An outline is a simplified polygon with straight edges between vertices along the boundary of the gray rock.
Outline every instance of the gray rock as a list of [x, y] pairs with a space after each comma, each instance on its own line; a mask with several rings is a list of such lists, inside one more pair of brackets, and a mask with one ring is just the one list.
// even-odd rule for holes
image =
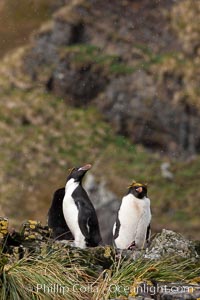
[[90, 174], [87, 175], [85, 183], [85, 187], [92, 201], [97, 212], [98, 220], [99, 220], [100, 228], [103, 240], [105, 244], [112, 244], [112, 231], [113, 225], [115, 221], [117, 212], [120, 204], [119, 198], [112, 192], [107, 188], [106, 183], [103, 179], [101, 181], [97, 183], [94, 175], [90, 173]]
[[66, 57], [58, 63], [50, 79], [47, 84], [48, 90], [53, 91], [55, 94], [63, 97], [67, 103], [76, 106], [83, 106], [89, 103], [91, 99], [95, 98], [99, 93], [103, 90], [107, 83], [107, 78], [103, 73], [103, 69], [99, 68], [99, 71], [94, 71], [88, 62], [83, 63], [81, 66], [77, 65], [72, 65], [70, 55], [66, 55]]
[[168, 162], [163, 162], [160, 167], [161, 171], [161, 174], [164, 179], [169, 180], [173, 180], [174, 176], [172, 172], [170, 170], [170, 163]]
[[198, 258], [198, 255], [195, 249], [195, 246], [193, 242], [185, 238], [180, 234], [172, 231], [170, 230], [163, 229], [161, 233], [157, 234], [157, 235], [153, 240], [151, 244], [149, 249], [146, 250], [145, 258], [152, 259], [159, 259], [164, 256], [179, 256], [183, 258]]
[[[190, 140], [190, 136], [187, 129], [190, 128], [192, 133], [196, 137], [194, 141], [193, 150], [198, 148], [199, 131], [198, 126], [198, 121], [199, 116], [189, 116], [185, 110], [184, 105], [176, 105], [163, 96], [162, 95], [158, 95], [154, 77], [150, 74], [143, 70], [137, 70], [135, 73], [128, 76], [122, 76], [111, 81], [103, 93], [95, 101], [96, 104], [103, 113], [106, 119], [110, 122], [117, 133], [128, 137], [135, 143], [140, 143], [147, 147], [152, 149], [165, 151], [169, 153], [173, 156], [178, 156], [185, 151], [189, 151], [191, 145]], [[194, 154], [191, 150], [190, 154]]]
[[198, 255], [200, 256], [200, 241], [197, 240], [195, 241], [194, 242], [195, 249]]

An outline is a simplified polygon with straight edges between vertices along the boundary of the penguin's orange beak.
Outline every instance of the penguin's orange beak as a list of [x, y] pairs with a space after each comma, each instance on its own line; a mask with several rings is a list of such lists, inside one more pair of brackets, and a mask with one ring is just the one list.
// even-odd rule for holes
[[136, 187], [136, 191], [139, 193], [140, 193], [144, 190], [143, 189], [142, 187], [138, 187], [137, 189]]
[[78, 169], [78, 171], [82, 171], [81, 170], [85, 171], [89, 170], [92, 166], [91, 164], [86, 164], [86, 165]]

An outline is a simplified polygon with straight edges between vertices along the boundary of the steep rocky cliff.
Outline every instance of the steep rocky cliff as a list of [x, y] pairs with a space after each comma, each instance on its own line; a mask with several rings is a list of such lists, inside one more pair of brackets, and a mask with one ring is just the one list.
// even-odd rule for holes
[[[199, 10], [199, 4], [189, 5], [190, 1], [178, 2], [175, 5], [173, 1], [127, 1], [107, 3], [107, 1], [83, 1], [70, 1], [55, 14], [53, 20], [35, 36], [25, 59], [25, 69], [32, 79], [46, 85], [47, 89], [64, 98], [66, 102], [75, 106], [84, 107], [90, 103], [97, 106], [103, 114], [106, 120], [111, 123], [116, 133], [130, 138], [132, 142], [142, 144], [146, 147], [168, 153], [170, 156], [191, 155], [200, 151], [199, 139], [199, 96], [197, 78], [199, 74], [199, 45], [197, 41], [199, 37], [198, 22], [194, 20]], [[185, 18], [185, 15], [189, 9], [189, 16]], [[189, 41], [185, 36], [191, 36]], [[180, 39], [176, 39], [178, 32]]]

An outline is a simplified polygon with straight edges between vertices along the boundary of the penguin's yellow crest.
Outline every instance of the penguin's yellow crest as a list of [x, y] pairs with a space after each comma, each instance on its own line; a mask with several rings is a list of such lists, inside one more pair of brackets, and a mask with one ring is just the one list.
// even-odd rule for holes
[[140, 186], [143, 187], [147, 188], [147, 185], [149, 184], [145, 183], [145, 184], [134, 181], [127, 187], [130, 188], [135, 186], [140, 187]]

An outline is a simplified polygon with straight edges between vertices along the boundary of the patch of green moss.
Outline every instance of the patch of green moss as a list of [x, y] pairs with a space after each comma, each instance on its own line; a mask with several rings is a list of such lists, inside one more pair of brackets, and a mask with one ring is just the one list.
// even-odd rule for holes
[[111, 64], [110, 68], [110, 72], [115, 74], [119, 74], [121, 75], [125, 74], [129, 74], [133, 73], [134, 69], [133, 67], [129, 67], [128, 65], [121, 63], [114, 63], [112, 64]]
[[119, 74], [128, 74], [134, 72], [133, 68], [120, 61], [120, 57], [119, 57], [115, 55], [106, 54], [102, 53], [101, 49], [100, 49], [94, 45], [84, 44], [79, 44], [81, 45], [76, 45], [65, 47], [66, 48], [61, 50], [61, 57], [65, 56], [66, 54], [70, 55], [70, 61], [77, 64], [83, 63], [85, 64], [96, 65], [101, 67], [104, 69], [108, 69], [106, 70], [110, 73]]
[[95, 67], [101, 68], [103, 70], [109, 75], [125, 75], [133, 73], [138, 70], [148, 70], [154, 65], [161, 64], [170, 58], [175, 58], [180, 64], [182, 61], [177, 53], [154, 53], [152, 49], [144, 45], [137, 44], [132, 48], [137, 50], [141, 56], [137, 63], [132, 64], [124, 61], [118, 56], [104, 53], [102, 49], [94, 45], [88, 44], [75, 44], [77, 45], [72, 45], [59, 49], [61, 59], [65, 59], [67, 57], [70, 63], [75, 64], [75, 66], [82, 67], [92, 66], [95, 71]]

